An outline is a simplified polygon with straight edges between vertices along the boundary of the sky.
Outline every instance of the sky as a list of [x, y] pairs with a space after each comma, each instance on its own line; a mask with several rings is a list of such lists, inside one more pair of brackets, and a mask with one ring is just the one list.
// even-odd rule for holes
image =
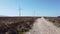
[[19, 7], [20, 9], [20, 15], [23, 16], [60, 16], [60, 0], [0, 0], [0, 15], [7, 16], [19, 16]]

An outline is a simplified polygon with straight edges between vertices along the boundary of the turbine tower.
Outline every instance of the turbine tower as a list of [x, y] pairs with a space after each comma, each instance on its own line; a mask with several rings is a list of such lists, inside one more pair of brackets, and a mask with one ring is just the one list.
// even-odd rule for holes
[[21, 16], [21, 12], [20, 3], [18, 7], [19, 9], [19, 16]]
[[33, 12], [33, 13], [35, 17], [35, 9]]
[[21, 9], [19, 0], [17, 0], [18, 2], [17, 1], [18, 11], [19, 11], [18, 15], [21, 16]]

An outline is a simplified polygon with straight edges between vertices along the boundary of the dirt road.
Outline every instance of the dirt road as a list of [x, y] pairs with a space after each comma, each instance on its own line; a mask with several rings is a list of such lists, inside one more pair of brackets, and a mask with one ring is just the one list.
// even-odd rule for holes
[[43, 18], [38, 18], [33, 25], [32, 29], [28, 32], [24, 33], [27, 34], [60, 34], [60, 33], [59, 29], [50, 22], [46, 20], [42, 17]]

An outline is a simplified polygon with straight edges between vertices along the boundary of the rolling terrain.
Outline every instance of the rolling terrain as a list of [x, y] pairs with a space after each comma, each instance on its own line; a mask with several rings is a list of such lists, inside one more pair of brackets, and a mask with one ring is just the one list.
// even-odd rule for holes
[[[60, 34], [59, 31], [60, 33], [60, 28], [58, 28], [60, 26], [59, 22], [60, 24], [60, 18], [54, 17], [0, 17], [0, 34], [19, 34], [20, 33], [21, 34], [21, 32], [25, 34]], [[57, 25], [58, 27], [56, 27]]]

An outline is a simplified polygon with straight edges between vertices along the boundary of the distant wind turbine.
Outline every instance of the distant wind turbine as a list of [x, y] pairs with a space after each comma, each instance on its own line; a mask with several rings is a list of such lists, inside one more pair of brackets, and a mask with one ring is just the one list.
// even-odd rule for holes
[[34, 9], [33, 14], [35, 17], [35, 11]]
[[20, 5], [18, 6], [19, 10], [19, 16], [21, 16], [21, 10]]
[[21, 9], [19, 0], [18, 1], [18, 5], [17, 3], [18, 6], [19, 16], [21, 16]]

